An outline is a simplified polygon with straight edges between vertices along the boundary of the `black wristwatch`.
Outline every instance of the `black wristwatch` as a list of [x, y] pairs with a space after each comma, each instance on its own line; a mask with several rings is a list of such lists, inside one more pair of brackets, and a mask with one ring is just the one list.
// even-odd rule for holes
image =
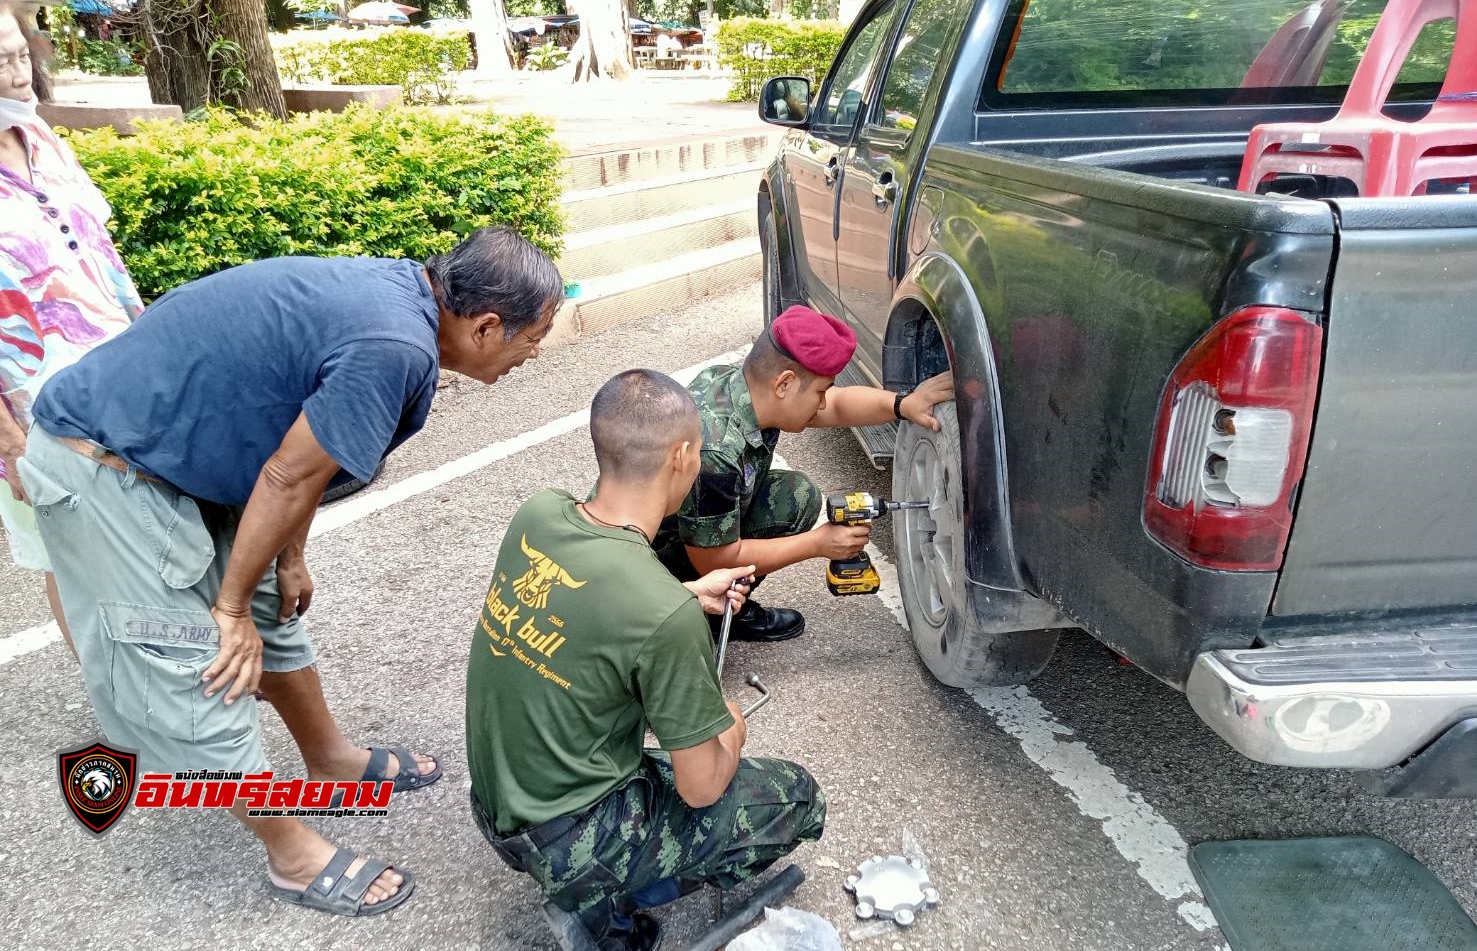
[[906, 394], [900, 392], [896, 394], [893, 407], [895, 418], [900, 421], [904, 419], [903, 415], [901, 412], [902, 404], [905, 398]]

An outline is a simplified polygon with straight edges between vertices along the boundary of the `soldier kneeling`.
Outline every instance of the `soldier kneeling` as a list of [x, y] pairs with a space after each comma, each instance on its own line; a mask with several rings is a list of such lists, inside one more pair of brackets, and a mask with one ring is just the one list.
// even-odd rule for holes
[[[720, 570], [685, 584], [674, 579], [649, 546], [663, 519], [681, 507], [700, 469], [701, 427], [696, 405], [685, 389], [661, 373], [637, 369], [615, 376], [594, 397], [590, 425], [600, 476], [598, 497], [583, 503], [563, 491], [545, 490], [523, 504], [507, 529], [470, 653], [466, 715], [473, 816], [503, 861], [534, 878], [554, 906], [576, 917], [604, 949], [648, 951], [660, 941], [660, 925], [635, 911], [668, 902], [706, 882], [727, 890], [760, 873], [801, 843], [820, 838], [825, 818], [825, 797], [807, 770], [786, 760], [741, 758], [747, 730], [738, 706], [723, 699], [704, 611], [721, 614], [726, 597], [741, 606], [751, 567]], [[648, 726], [662, 750], [642, 750]]]

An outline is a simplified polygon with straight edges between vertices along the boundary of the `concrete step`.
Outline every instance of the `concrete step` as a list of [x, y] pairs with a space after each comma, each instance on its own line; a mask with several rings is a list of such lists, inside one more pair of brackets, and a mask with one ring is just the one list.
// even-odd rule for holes
[[772, 158], [783, 131], [759, 129], [717, 135], [704, 140], [694, 141], [691, 136], [667, 141], [616, 145], [570, 156], [564, 161], [564, 188], [577, 191], [608, 187], [633, 182], [683, 177], [728, 166], [748, 165]]
[[741, 200], [572, 234], [567, 237], [564, 253], [559, 262], [560, 271], [567, 280], [584, 280], [618, 273], [636, 264], [666, 259], [695, 250], [710, 248], [743, 238], [757, 237], [757, 222], [753, 196]]
[[566, 192], [562, 204], [567, 223], [567, 233], [572, 234], [624, 224], [643, 219], [672, 215], [705, 207], [735, 204], [744, 199], [752, 204], [756, 199], [761, 172], [766, 163], [758, 162], [740, 166], [729, 166], [668, 178], [633, 181], [607, 187]]
[[709, 248], [704, 248], [630, 267], [620, 272], [582, 282], [581, 297], [572, 300], [576, 333], [581, 337], [600, 332], [660, 310], [677, 307], [689, 301], [759, 280], [761, 263], [758, 239], [751, 235]]

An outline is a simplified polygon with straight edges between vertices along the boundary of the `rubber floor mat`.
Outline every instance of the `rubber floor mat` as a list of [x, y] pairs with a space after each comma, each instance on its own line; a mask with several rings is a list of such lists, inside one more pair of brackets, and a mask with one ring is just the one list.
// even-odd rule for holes
[[1190, 865], [1233, 951], [1477, 951], [1477, 927], [1444, 885], [1413, 857], [1387, 842], [1369, 836], [1278, 840], [1208, 841], [1190, 848]]

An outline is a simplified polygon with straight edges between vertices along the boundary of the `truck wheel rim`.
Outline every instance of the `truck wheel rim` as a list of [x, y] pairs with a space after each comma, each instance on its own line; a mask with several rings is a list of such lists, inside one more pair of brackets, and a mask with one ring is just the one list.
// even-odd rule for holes
[[930, 442], [920, 442], [911, 462], [908, 484], [913, 498], [921, 497], [930, 499], [929, 509], [911, 511], [909, 555], [917, 584], [919, 605], [931, 626], [941, 627], [946, 623], [955, 593], [954, 568], [957, 524], [945, 466], [936, 449]]

